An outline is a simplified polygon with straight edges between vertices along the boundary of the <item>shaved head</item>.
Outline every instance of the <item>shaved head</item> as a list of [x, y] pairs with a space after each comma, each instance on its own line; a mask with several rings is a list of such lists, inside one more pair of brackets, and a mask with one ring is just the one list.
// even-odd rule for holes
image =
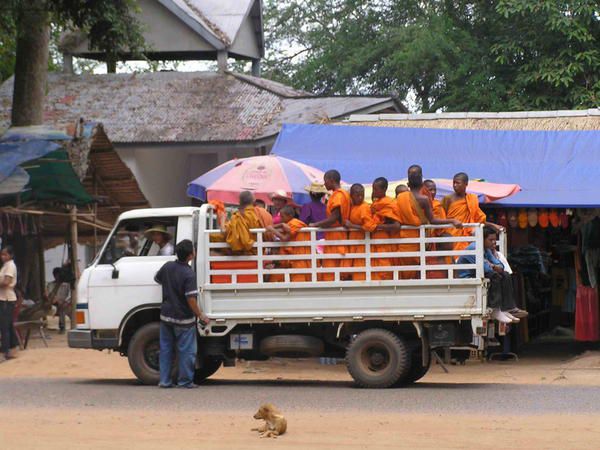
[[400, 193], [405, 192], [409, 190], [407, 186], [403, 184], [400, 184], [396, 186], [395, 191], [396, 196], [398, 196]]
[[384, 190], [387, 190], [388, 186], [388, 181], [386, 178], [382, 177], [378, 177], [372, 183], [374, 187], [376, 186]]
[[295, 210], [291, 205], [287, 205], [280, 209], [281, 216], [282, 215], [286, 215], [291, 217], [291, 218], [295, 217]]
[[363, 192], [364, 194], [364, 187], [362, 184], [356, 183], [351, 186], [350, 191], [351, 195], [353, 193], [358, 193]]
[[336, 183], [340, 183], [341, 181], [341, 177], [340, 173], [336, 170], [328, 170], [324, 175], [324, 180], [328, 179]]
[[463, 172], [458, 172], [460, 173], [455, 174], [453, 178], [454, 179], [458, 179], [468, 184], [469, 180], [469, 178], [467, 174]]
[[239, 203], [241, 208], [246, 206], [253, 205], [254, 201], [254, 197], [251, 191], [242, 191], [239, 196]]
[[418, 165], [414, 164], [416, 165], [411, 165], [408, 169], [408, 171], [407, 171], [409, 175], [412, 173], [417, 173], [422, 175], [422, 167], [419, 165]]

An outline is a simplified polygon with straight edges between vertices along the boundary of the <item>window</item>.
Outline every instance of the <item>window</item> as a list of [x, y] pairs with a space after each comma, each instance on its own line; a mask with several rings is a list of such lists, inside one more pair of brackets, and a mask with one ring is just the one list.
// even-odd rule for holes
[[154, 218], [147, 218], [126, 220], [119, 223], [103, 253], [100, 259], [100, 264], [111, 264], [124, 257], [139, 256], [172, 256], [174, 253], [174, 248], [176, 240], [176, 233], [177, 217], [158, 217]]

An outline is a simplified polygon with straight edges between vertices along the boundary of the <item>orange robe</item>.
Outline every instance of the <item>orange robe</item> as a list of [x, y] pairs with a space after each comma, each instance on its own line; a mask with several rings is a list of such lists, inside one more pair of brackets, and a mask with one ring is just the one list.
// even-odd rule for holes
[[[326, 209], [327, 216], [329, 217], [335, 209], [340, 208], [341, 223], [337, 222], [330, 227], [341, 227], [349, 218], [351, 206], [351, 199], [349, 193], [342, 189], [334, 191], [328, 201]], [[334, 268], [339, 267], [351, 267], [352, 260], [334, 259], [326, 259], [322, 261], [322, 267], [326, 268], [330, 267]], [[348, 251], [347, 246], [341, 245], [336, 245], [330, 246], [326, 245], [323, 250], [325, 254], [338, 254], [345, 255]], [[324, 233], [325, 240], [347, 240], [347, 231], [330, 231]], [[322, 281], [335, 281], [335, 273], [322, 273], [319, 279]], [[341, 280], [344, 274], [340, 274]]]
[[[397, 198], [397, 202], [402, 225], [418, 226], [429, 223], [423, 211], [412, 191], [401, 193]], [[398, 246], [399, 256], [398, 265], [419, 265], [420, 261], [420, 257], [401, 257], [401, 252], [416, 252], [420, 250], [420, 245], [417, 243], [411, 243], [407, 244], [401, 244]], [[402, 238], [418, 238], [420, 235], [420, 230], [406, 229], [402, 229], [400, 234]], [[418, 273], [414, 271], [403, 271], [399, 274], [401, 279], [414, 279], [419, 278]]]
[[[365, 231], [373, 232], [379, 223], [373, 216], [371, 212], [370, 205], [364, 202], [360, 205], [354, 205], [352, 206], [349, 219], [353, 224], [361, 226], [364, 231], [355, 230], [351, 230], [348, 236], [350, 240], [365, 240]], [[365, 253], [365, 245], [353, 245], [349, 248], [351, 253]], [[356, 258], [352, 260], [352, 267], [365, 267], [365, 258]], [[366, 280], [366, 274], [363, 272], [357, 272], [352, 274], [352, 279], [355, 281], [362, 281]]]
[[[443, 199], [442, 204], [446, 212], [447, 217], [458, 220], [463, 223], [486, 223], [486, 214], [480, 209], [477, 195], [473, 194], [466, 194], [465, 198], [453, 201], [451, 196], [447, 196]], [[471, 228], [463, 228], [461, 229], [451, 228], [446, 230], [455, 237], [467, 236], [471, 236], [473, 232]], [[469, 242], [459, 242], [454, 245], [454, 250], [464, 250], [469, 244]]]
[[[379, 225], [385, 223], [387, 218], [397, 222], [402, 223], [397, 204], [395, 200], [389, 197], [384, 197], [374, 201], [372, 205], [374, 216], [378, 221]], [[384, 252], [397, 252], [397, 244], [376, 244], [371, 247], [373, 253]], [[387, 239], [400, 237], [400, 232], [376, 231], [371, 234], [371, 239]], [[394, 265], [394, 259], [389, 257], [384, 258], [372, 258], [372, 266], [377, 267]], [[372, 272], [372, 280], [389, 280], [393, 279], [393, 272]]]
[[[427, 265], [448, 265], [452, 264], [452, 259], [448, 256], [439, 256], [437, 257], [426, 257]], [[440, 269], [438, 270], [431, 270], [427, 271], [426, 276], [427, 279], [444, 279], [448, 278], [448, 271], [445, 269]]]
[[439, 219], [446, 219], [446, 213], [443, 207], [442, 208], [442, 203], [438, 200], [434, 199], [432, 202], [432, 214], [434, 218]]
[[[287, 224], [290, 228], [291, 242], [311, 241], [310, 232], [300, 232], [300, 229], [307, 227], [307, 224], [295, 218], [290, 220]], [[282, 247], [282, 253], [290, 255], [301, 255], [310, 254], [310, 247]], [[293, 269], [310, 269], [311, 265], [310, 260], [289, 260], [289, 267]], [[311, 276], [308, 272], [307, 274], [291, 274], [289, 279], [293, 282], [302, 282], [311, 281]]]
[[232, 216], [229, 222], [225, 226], [225, 241], [230, 245], [231, 249], [234, 254], [256, 254], [256, 249], [252, 248], [256, 238], [249, 230], [253, 228], [261, 228], [261, 224], [257, 216], [254, 206], [248, 206], [242, 211], [236, 211]]

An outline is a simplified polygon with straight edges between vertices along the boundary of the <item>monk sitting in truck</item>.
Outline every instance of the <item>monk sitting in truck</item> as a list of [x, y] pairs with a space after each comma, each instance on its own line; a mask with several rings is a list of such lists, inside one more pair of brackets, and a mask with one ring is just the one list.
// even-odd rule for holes
[[[300, 220], [295, 218], [295, 211], [292, 206], [286, 205], [279, 211], [282, 222], [276, 225], [268, 227], [267, 230], [276, 236], [283, 242], [293, 242], [310, 241], [312, 235], [308, 232], [299, 232], [308, 225]], [[283, 268], [302, 269], [310, 269], [311, 264], [309, 260], [290, 260], [280, 262], [279, 267]], [[306, 255], [310, 254], [310, 246], [302, 247], [291, 246], [281, 248], [281, 254], [294, 255]], [[293, 282], [307, 282], [311, 281], [311, 273], [304, 274], [290, 274], [290, 280]]]
[[[370, 205], [364, 201], [365, 193], [363, 185], [359, 184], [355, 184], [351, 186], [350, 193], [352, 204], [349, 218], [344, 225], [350, 230], [348, 237], [351, 240], [365, 240], [365, 231], [372, 232], [377, 228], [378, 222], [374, 217], [371, 211]], [[365, 245], [358, 244], [350, 246], [350, 253], [361, 254], [365, 254]], [[352, 273], [352, 281], [366, 281], [366, 275], [364, 271]], [[352, 260], [352, 267], [365, 267], [365, 258], [356, 258]]]
[[242, 191], [239, 197], [239, 209], [234, 213], [229, 221], [224, 224], [224, 230], [225, 240], [229, 245], [234, 255], [255, 255], [257, 250], [253, 248], [255, 241], [255, 237], [250, 231], [250, 229], [263, 227], [256, 212], [254, 204], [254, 198], [252, 193], [248, 191]]

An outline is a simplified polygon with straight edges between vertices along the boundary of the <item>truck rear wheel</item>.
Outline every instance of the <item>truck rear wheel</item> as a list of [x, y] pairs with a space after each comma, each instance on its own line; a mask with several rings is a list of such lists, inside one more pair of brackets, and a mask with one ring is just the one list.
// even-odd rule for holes
[[400, 387], [408, 385], [414, 383], [422, 378], [428, 371], [430, 367], [431, 361], [431, 356], [428, 360], [428, 362], [425, 367], [423, 364], [422, 351], [420, 345], [417, 349], [413, 349], [411, 357], [411, 364], [409, 369], [406, 375], [399, 380], [396, 386]]
[[201, 383], [218, 371], [222, 364], [222, 360], [207, 357], [202, 360], [202, 366], [195, 370], [194, 383], [199, 384]]
[[133, 336], [128, 347], [128, 360], [131, 369], [140, 382], [147, 385], [157, 385], [159, 381], [159, 354], [160, 346], [159, 342], [160, 326], [160, 322], [152, 322], [141, 327]]
[[347, 369], [358, 386], [366, 388], [387, 388], [392, 386], [408, 373], [410, 366], [409, 351], [404, 340], [395, 334], [385, 329], [369, 329], [360, 333], [349, 346], [346, 356]]

